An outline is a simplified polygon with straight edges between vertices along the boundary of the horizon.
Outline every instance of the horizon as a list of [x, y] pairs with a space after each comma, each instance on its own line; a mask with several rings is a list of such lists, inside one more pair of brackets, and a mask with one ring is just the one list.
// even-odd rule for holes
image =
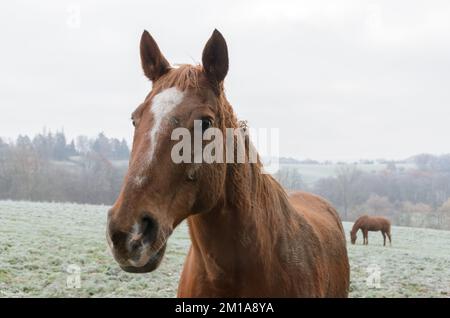
[[[330, 157], [326, 158], [300, 157], [280, 155], [275, 157], [279, 159], [292, 159], [298, 161], [309, 161], [307, 160], [317, 161], [322, 164], [328, 161], [334, 164], [342, 162], [348, 164], [355, 164], [353, 163], [364, 164], [360, 161], [380, 161], [380, 160], [388, 162], [400, 162], [409, 160], [414, 157], [420, 155], [424, 155], [441, 156], [450, 154], [450, 150], [449, 152], [435, 153], [424, 152], [420, 152], [409, 155], [405, 157], [397, 158], [382, 157], [372, 158], [365, 157], [351, 158], [334, 158]], [[100, 130], [97, 134], [91, 135], [81, 134], [77, 134], [73, 136], [68, 136], [65, 131], [64, 128], [55, 130], [49, 129], [45, 126], [41, 131], [36, 133], [30, 134], [20, 134], [16, 136], [12, 137], [5, 137], [0, 135], [0, 139], [9, 144], [11, 143], [15, 143], [17, 139], [20, 135], [27, 136], [32, 140], [36, 135], [44, 133], [48, 134], [49, 133], [53, 134], [61, 132], [66, 136], [67, 145], [74, 141], [76, 147], [76, 138], [81, 136], [86, 137], [90, 140], [94, 139], [103, 133], [106, 137], [111, 138], [115, 138], [121, 141], [125, 140], [131, 152], [132, 145], [127, 138], [118, 136], [111, 136]], [[268, 156], [260, 156], [264, 158]]]

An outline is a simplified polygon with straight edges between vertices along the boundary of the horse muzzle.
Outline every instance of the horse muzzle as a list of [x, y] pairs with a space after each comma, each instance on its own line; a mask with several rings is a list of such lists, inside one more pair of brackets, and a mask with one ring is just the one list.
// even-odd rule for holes
[[163, 229], [153, 218], [147, 215], [138, 222], [133, 225], [131, 230], [119, 229], [115, 223], [108, 217], [107, 236], [107, 241], [111, 252], [115, 260], [124, 271], [132, 273], [141, 273], [150, 272], [156, 269], [159, 265], [164, 255], [166, 247], [166, 242], [172, 231], [167, 229]]
[[166, 244], [164, 244], [156, 253], [150, 254], [150, 256], [146, 255], [142, 256], [141, 254], [139, 261], [135, 262], [131, 260], [128, 260], [127, 264], [123, 265], [119, 263], [120, 268], [123, 270], [130, 273], [146, 273], [151, 272], [158, 268], [159, 264], [160, 264], [165, 252]]

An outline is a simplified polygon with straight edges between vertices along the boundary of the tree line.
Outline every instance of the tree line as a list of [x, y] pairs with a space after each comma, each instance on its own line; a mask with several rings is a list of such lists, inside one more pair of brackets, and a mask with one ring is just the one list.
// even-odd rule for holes
[[[44, 131], [31, 138], [25, 135], [8, 142], [0, 138], [0, 199], [70, 202], [112, 205], [118, 194], [126, 171], [130, 152], [126, 141], [107, 137], [103, 132], [94, 138], [79, 136], [68, 142], [63, 131], [54, 133]], [[303, 177], [291, 161], [289, 167], [281, 168], [274, 177], [288, 190], [303, 190], [315, 193], [329, 200], [338, 210], [343, 220], [353, 221], [361, 214], [384, 215], [390, 218], [395, 225], [416, 226], [450, 229], [450, 154], [437, 156], [428, 154], [422, 154], [408, 159], [411, 165], [397, 167], [397, 163], [377, 160], [378, 165], [382, 164], [385, 168], [374, 171], [361, 170], [359, 164], [337, 164], [334, 175], [319, 179], [311, 184], [305, 183]], [[319, 162], [311, 160], [300, 164], [304, 165], [313, 164], [317, 166]], [[328, 161], [323, 165], [331, 165]]]
[[53, 133], [44, 129], [43, 132], [37, 134], [32, 138], [26, 135], [19, 135], [15, 141], [8, 144], [4, 141], [0, 139], [0, 145], [15, 147], [24, 149], [28, 148], [34, 150], [42, 159], [61, 161], [67, 160], [74, 156], [83, 155], [93, 151], [107, 159], [116, 160], [128, 160], [130, 152], [127, 143], [124, 139], [120, 140], [116, 138], [107, 138], [104, 133], [100, 133], [96, 138], [89, 138], [85, 136], [79, 136], [68, 142], [64, 132], [60, 131]]
[[450, 155], [437, 156], [425, 154], [410, 158], [410, 162], [414, 163], [411, 168], [398, 167], [392, 162], [386, 164], [384, 169], [369, 172], [358, 168], [358, 165], [352, 164], [338, 165], [334, 176], [319, 179], [312, 185], [308, 185], [303, 182], [301, 175], [297, 172], [292, 172], [293, 168], [281, 169], [275, 177], [289, 190], [304, 190], [313, 192], [329, 200], [338, 210], [343, 220], [353, 221], [362, 214], [377, 215], [383, 215], [388, 217], [397, 225], [429, 227], [441, 229], [450, 229]]
[[[68, 143], [64, 132], [53, 133], [44, 131], [31, 138], [25, 135], [18, 136], [15, 141], [10, 142], [0, 139], [0, 199], [70, 202], [98, 204], [111, 204], [117, 196], [126, 170], [129, 151], [126, 141], [107, 137], [102, 133], [93, 139], [81, 135]], [[125, 164], [120, 163], [125, 160]]]

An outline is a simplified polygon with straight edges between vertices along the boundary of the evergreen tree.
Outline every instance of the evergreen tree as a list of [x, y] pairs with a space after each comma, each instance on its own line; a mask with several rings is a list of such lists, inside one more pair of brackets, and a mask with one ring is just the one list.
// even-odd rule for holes
[[105, 158], [111, 158], [112, 151], [111, 150], [111, 146], [109, 140], [104, 134], [102, 131], [95, 140], [92, 146], [92, 150], [101, 155]]
[[121, 143], [120, 144], [120, 149], [119, 153], [120, 153], [119, 159], [124, 160], [128, 160], [130, 155], [130, 150], [127, 143], [125, 139], [122, 139]]
[[27, 135], [19, 135], [17, 138], [16, 142], [16, 146], [21, 149], [25, 149], [30, 150], [28, 149], [33, 149], [33, 147], [32, 143], [30, 139]]
[[75, 145], [75, 143], [73, 139], [70, 144], [67, 145], [66, 149], [66, 153], [67, 157], [74, 156], [78, 155]]
[[67, 149], [66, 138], [64, 132], [57, 132], [55, 136], [55, 141], [53, 151], [53, 159], [61, 161], [67, 159], [67, 155], [66, 150]]

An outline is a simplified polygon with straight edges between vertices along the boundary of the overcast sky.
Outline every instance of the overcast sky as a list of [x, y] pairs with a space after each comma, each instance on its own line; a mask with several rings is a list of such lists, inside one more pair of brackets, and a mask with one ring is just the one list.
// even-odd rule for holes
[[251, 127], [280, 128], [280, 155], [315, 159], [402, 158], [421, 152], [441, 153], [450, 152], [450, 1], [260, 1], [59, 1], [3, 1], [0, 5], [0, 136], [8, 138], [40, 132], [44, 126], [53, 130], [64, 128], [69, 137], [81, 134], [92, 136], [103, 130], [107, 135], [132, 140], [130, 114], [152, 87], [141, 71], [138, 48], [140, 36], [145, 28], [151, 33], [170, 63], [200, 63], [202, 49], [214, 28], [218, 28], [227, 40], [230, 58], [230, 69], [225, 83], [227, 95], [239, 117], [248, 120]]

